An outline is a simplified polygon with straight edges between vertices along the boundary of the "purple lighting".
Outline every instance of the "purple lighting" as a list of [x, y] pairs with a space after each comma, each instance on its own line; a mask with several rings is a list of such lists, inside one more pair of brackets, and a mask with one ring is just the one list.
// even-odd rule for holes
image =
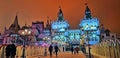
[[42, 47], [44, 47], [48, 46], [48, 44], [44, 42], [42, 45]]

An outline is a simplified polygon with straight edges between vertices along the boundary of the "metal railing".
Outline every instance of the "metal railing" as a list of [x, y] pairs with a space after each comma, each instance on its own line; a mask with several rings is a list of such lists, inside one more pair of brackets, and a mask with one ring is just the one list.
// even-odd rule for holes
[[[44, 54], [44, 47], [40, 46], [26, 46], [25, 50], [26, 48], [25, 54], [26, 58], [28, 58], [32, 56], [43, 56]], [[17, 58], [21, 58], [23, 50], [22, 52], [23, 48], [23, 46], [21, 45], [22, 46], [17, 46], [16, 49], [17, 49], [15, 58], [16, 57]], [[2, 47], [0, 47], [0, 58], [6, 58], [5, 53], [6, 55], [5, 51], [6, 45], [2, 45]]]
[[102, 56], [102, 58], [120, 58], [120, 41], [116, 39], [105, 39], [105, 40], [98, 44], [92, 46], [92, 53], [94, 53], [100, 56]]

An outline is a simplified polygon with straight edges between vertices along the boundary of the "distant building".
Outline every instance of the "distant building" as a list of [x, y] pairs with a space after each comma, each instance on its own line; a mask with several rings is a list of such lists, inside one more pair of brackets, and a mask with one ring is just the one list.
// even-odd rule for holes
[[38, 21], [36, 22], [32, 22], [32, 28], [36, 28], [38, 30], [39, 34], [42, 34], [44, 30], [44, 22], [42, 21]]
[[37, 22], [32, 22], [32, 31], [35, 36], [37, 41], [39, 41], [43, 40], [44, 36], [45, 38], [44, 31], [45, 28], [44, 27], [44, 22], [42, 21], [35, 21]]
[[12, 42], [16, 43], [16, 41], [18, 38], [19, 34], [20, 26], [18, 22], [18, 17], [17, 14], [14, 21], [10, 26], [8, 30], [5, 26], [4, 33], [2, 34], [3, 38], [3, 42], [2, 40], [3, 43], [1, 44], [10, 44]]
[[109, 29], [106, 29], [104, 33], [101, 34], [101, 40], [110, 39], [117, 39], [117, 34], [115, 33], [111, 33]]

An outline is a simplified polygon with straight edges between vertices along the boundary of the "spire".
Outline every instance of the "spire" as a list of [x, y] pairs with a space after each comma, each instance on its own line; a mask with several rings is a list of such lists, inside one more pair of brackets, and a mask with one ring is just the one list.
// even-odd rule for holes
[[58, 20], [64, 20], [62, 11], [60, 5], [59, 7], [58, 18]]
[[51, 20], [50, 22], [48, 15], [47, 17], [47, 21], [46, 28], [49, 29], [51, 28]]
[[18, 25], [18, 18], [17, 13], [13, 24], [16, 25]]
[[14, 21], [13, 24], [10, 25], [9, 29], [11, 33], [18, 33], [18, 30], [20, 30], [20, 27], [18, 23], [18, 17], [16, 12], [16, 16]]
[[92, 18], [90, 9], [89, 8], [87, 4], [88, 3], [85, 3], [86, 7], [85, 14], [85, 18]]
[[47, 15], [47, 24], [49, 24], [49, 17]]

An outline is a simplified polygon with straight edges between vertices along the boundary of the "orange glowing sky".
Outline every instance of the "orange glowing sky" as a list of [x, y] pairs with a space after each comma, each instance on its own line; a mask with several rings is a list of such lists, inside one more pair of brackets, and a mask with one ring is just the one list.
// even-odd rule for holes
[[18, 15], [19, 23], [22, 27], [25, 23], [25, 22], [29, 25], [31, 25], [32, 22], [39, 21], [44, 21], [46, 24], [47, 17], [48, 15], [51, 20], [56, 20], [57, 18], [58, 9], [59, 5], [61, 6], [64, 16], [65, 19], [69, 21], [71, 29], [72, 28], [78, 28], [78, 24], [80, 23], [80, 20], [84, 17], [85, 5], [83, 4], [88, 3], [88, 5], [92, 12], [92, 16], [95, 17], [99, 18], [100, 22], [103, 24], [104, 24], [105, 27], [109, 29], [113, 32], [115, 32], [120, 33], [120, 25], [119, 27], [120, 23], [120, 1], [118, 0], [0, 0], [0, 32], [3, 31], [4, 27], [7, 26], [7, 28], [12, 24], [15, 18], [16, 12], [18, 12]]

